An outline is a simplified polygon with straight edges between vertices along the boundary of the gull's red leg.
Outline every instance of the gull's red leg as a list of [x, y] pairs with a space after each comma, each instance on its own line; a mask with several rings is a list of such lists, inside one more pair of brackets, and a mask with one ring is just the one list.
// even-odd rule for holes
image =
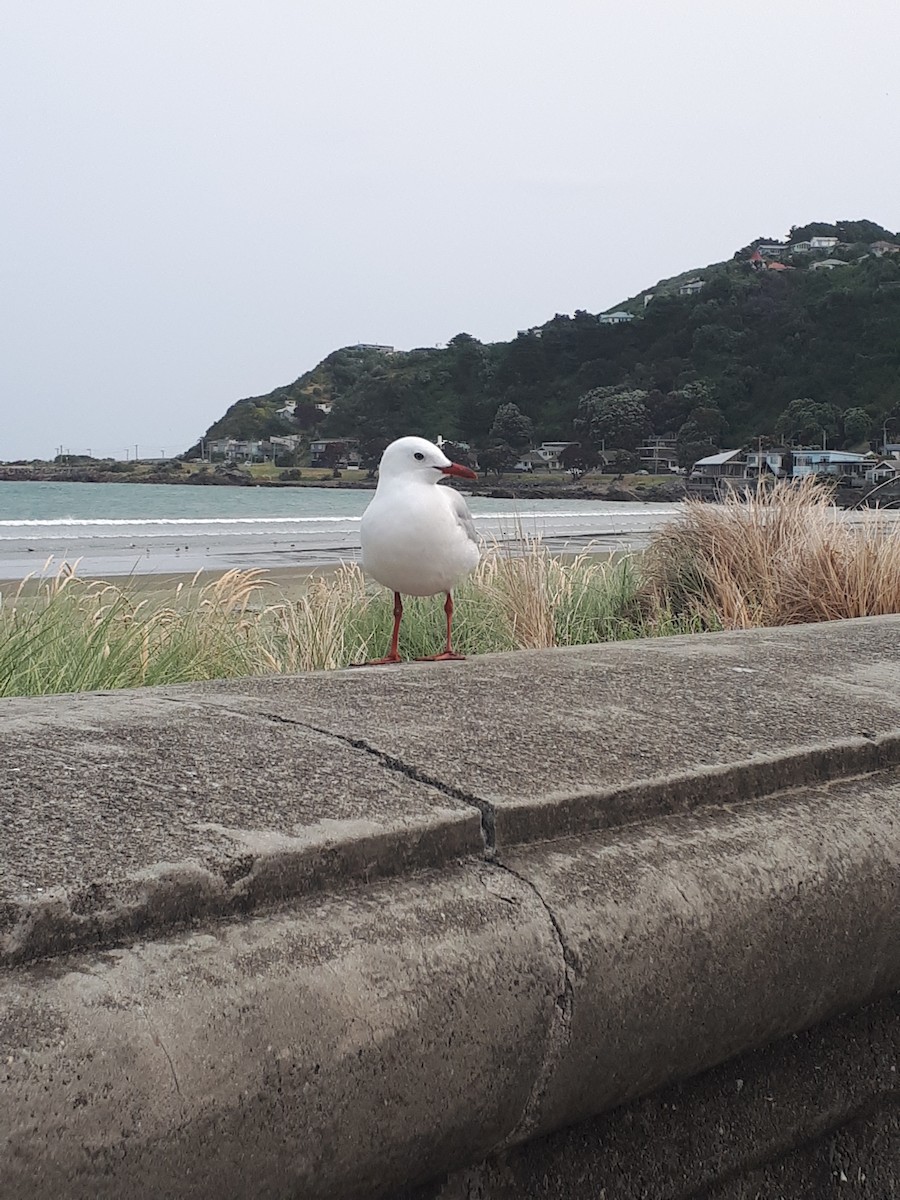
[[394, 622], [390, 648], [388, 653], [385, 657], [362, 663], [349, 664], [356, 667], [393, 664], [402, 662], [399, 652], [399, 632], [403, 611], [401, 596], [399, 592], [394, 592], [394, 606], [393, 610]]
[[447, 592], [444, 608], [446, 616], [446, 643], [444, 651], [441, 653], [416, 659], [416, 661], [464, 661], [465, 656], [454, 652], [452, 648], [452, 623], [454, 607], [451, 593]]

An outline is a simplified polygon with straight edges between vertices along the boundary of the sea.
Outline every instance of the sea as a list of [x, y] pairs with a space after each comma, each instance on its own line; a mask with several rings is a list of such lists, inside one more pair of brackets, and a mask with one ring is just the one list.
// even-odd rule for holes
[[[54, 573], [66, 562], [86, 577], [184, 573], [235, 568], [322, 567], [360, 559], [359, 522], [372, 491], [315, 487], [283, 488], [31, 482], [0, 482], [0, 579], [20, 579], [29, 574]], [[477, 529], [487, 542], [515, 546], [525, 535], [541, 538], [555, 553], [606, 552], [644, 546], [651, 532], [673, 518], [680, 506], [595, 500], [512, 500], [474, 496], [468, 499]]]

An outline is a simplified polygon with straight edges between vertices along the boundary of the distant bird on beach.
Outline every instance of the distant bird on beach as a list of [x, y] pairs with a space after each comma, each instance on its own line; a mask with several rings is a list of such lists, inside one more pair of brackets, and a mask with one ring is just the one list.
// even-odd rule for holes
[[449, 460], [437, 446], [422, 438], [407, 436], [390, 443], [382, 456], [376, 493], [361, 519], [362, 566], [366, 573], [394, 592], [394, 626], [388, 655], [363, 665], [383, 665], [401, 662], [398, 646], [403, 595], [427, 596], [445, 593], [446, 645], [442, 652], [417, 661], [439, 661], [463, 659], [452, 648], [453, 588], [459, 579], [473, 570], [480, 558], [475, 527], [464, 498], [451, 488], [435, 486], [444, 476], [477, 480], [475, 471]]

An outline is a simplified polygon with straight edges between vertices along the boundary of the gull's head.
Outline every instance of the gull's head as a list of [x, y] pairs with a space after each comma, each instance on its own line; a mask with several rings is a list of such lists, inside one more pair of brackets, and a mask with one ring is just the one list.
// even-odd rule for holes
[[453, 462], [434, 444], [420, 437], [408, 436], [393, 441], [384, 451], [379, 468], [379, 480], [390, 481], [413, 481], [435, 483], [445, 476], [477, 480], [477, 474], [469, 468]]

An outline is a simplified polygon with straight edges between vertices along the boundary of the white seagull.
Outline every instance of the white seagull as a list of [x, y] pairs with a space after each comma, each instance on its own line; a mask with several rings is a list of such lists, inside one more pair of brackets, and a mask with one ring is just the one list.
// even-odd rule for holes
[[443, 652], [418, 661], [458, 660], [465, 657], [453, 651], [451, 636], [453, 610], [452, 589], [458, 580], [475, 568], [480, 558], [476, 530], [464, 498], [452, 488], [435, 486], [445, 476], [477, 480], [475, 471], [449, 460], [437, 446], [423, 438], [408, 436], [391, 442], [382, 456], [376, 493], [361, 519], [362, 566], [366, 573], [394, 592], [394, 623], [390, 649], [386, 656], [363, 665], [381, 665], [401, 662], [398, 645], [403, 595], [428, 596], [446, 592], [446, 644]]

